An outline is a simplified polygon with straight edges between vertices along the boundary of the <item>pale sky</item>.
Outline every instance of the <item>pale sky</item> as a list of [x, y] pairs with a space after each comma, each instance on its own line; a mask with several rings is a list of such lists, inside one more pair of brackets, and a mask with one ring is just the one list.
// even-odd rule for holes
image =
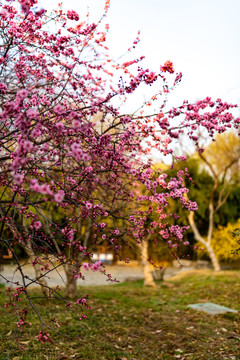
[[[124, 54], [137, 35], [139, 29], [141, 33], [141, 40], [133, 56], [146, 55], [143, 65], [154, 71], [159, 71], [159, 66], [169, 59], [173, 62], [176, 70], [183, 73], [183, 79], [181, 83], [171, 96], [170, 100], [173, 106], [178, 105], [180, 101], [185, 99], [194, 100], [208, 96], [215, 98], [220, 97], [224, 100], [240, 104], [240, 27], [239, 23], [240, 5], [240, 0], [203, 0], [199, 1], [191, 0], [173, 0], [169, 1], [157, 0], [112, 0], [107, 21], [110, 25], [108, 45], [114, 58]], [[82, 21], [88, 5], [90, 13], [90, 18], [96, 21], [102, 14], [105, 0], [63, 0], [64, 9], [72, 9], [78, 11]], [[41, 0], [44, 7], [49, 9], [55, 7], [59, 0]]]

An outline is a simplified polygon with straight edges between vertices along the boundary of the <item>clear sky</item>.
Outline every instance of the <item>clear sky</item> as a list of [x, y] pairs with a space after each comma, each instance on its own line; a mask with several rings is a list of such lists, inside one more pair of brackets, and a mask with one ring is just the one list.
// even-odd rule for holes
[[[141, 33], [141, 40], [135, 52], [136, 56], [145, 54], [146, 58], [144, 65], [155, 71], [159, 71], [159, 66], [169, 59], [173, 62], [176, 70], [183, 72], [183, 80], [172, 96], [175, 107], [183, 99], [195, 100], [206, 96], [219, 97], [225, 100], [240, 104], [240, 28], [239, 24], [240, 0], [203, 0], [199, 1], [191, 0], [173, 0], [169, 1], [157, 0], [111, 0], [111, 4], [107, 22], [110, 24], [108, 43], [112, 54], [116, 57], [123, 54], [132, 43], [140, 29]], [[92, 20], [97, 20], [103, 12], [104, 0], [63, 0], [63, 8], [77, 10], [82, 18], [88, 5], [90, 14]], [[40, 0], [45, 8], [55, 7], [59, 0]]]

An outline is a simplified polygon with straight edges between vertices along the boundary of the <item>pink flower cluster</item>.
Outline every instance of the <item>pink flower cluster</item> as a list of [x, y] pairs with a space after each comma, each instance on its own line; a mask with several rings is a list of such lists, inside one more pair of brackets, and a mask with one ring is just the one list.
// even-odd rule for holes
[[101, 270], [102, 264], [102, 262], [100, 261], [96, 261], [95, 263], [91, 264], [87, 263], [83, 263], [82, 266], [84, 270], [88, 271], [90, 268], [92, 271], [96, 271]]
[[37, 341], [39, 341], [43, 343], [50, 342], [51, 342], [50, 335], [51, 334], [41, 331], [40, 331], [38, 336], [36, 337], [37, 339]]
[[30, 188], [36, 192], [37, 192], [41, 194], [47, 194], [51, 196], [55, 195], [54, 194], [49, 185], [50, 184], [39, 184], [38, 180], [34, 179], [33, 178], [30, 182]]
[[77, 21], [79, 20], [79, 16], [77, 12], [73, 11], [74, 10], [70, 11], [68, 9], [67, 13], [67, 17], [68, 19]]
[[30, 188], [36, 192], [40, 193], [41, 194], [46, 194], [52, 196], [57, 203], [61, 203], [63, 201], [65, 194], [66, 193], [62, 190], [59, 190], [58, 192], [54, 194], [54, 193], [51, 189], [49, 184], [39, 184], [38, 180], [34, 179], [33, 178], [30, 182]]
[[71, 149], [73, 157], [78, 161], [82, 161], [80, 160], [86, 161], [90, 160], [90, 157], [87, 153], [83, 152], [83, 151], [80, 144], [75, 142], [71, 145]]
[[7, 85], [1, 82], [0, 83], [0, 94], [5, 94], [7, 90]]

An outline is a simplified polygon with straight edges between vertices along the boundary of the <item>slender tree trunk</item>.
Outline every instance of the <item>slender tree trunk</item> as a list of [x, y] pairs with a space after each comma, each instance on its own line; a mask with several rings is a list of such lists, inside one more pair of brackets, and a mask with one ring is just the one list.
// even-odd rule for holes
[[46, 298], [47, 297], [49, 296], [49, 291], [47, 283], [45, 279], [42, 275], [41, 268], [39, 263], [35, 263], [34, 261], [36, 257], [36, 256], [32, 248], [32, 245], [30, 241], [29, 242], [28, 244], [23, 245], [24, 249], [29, 257], [31, 263], [34, 263], [34, 265], [31, 265], [34, 267], [36, 279], [37, 279], [37, 283], [39, 283], [41, 287], [42, 292]]
[[219, 271], [221, 270], [219, 262], [210, 243], [211, 242], [211, 238], [209, 237], [207, 242], [202, 236], [201, 236], [195, 222], [194, 217], [194, 212], [190, 212], [188, 216], [189, 223], [191, 227], [194, 234], [195, 239], [201, 243], [202, 244], [203, 244], [207, 251], [213, 266], [214, 270], [215, 271]]
[[66, 296], [71, 300], [75, 299], [77, 294], [77, 279], [74, 278], [75, 273], [74, 272], [74, 266], [70, 264], [66, 264], [65, 266], [66, 282]]
[[144, 241], [142, 241], [139, 245], [141, 252], [141, 260], [143, 268], [144, 274], [144, 286], [152, 287], [156, 287], [156, 285], [154, 281], [153, 276], [150, 265], [148, 259], [148, 241], [146, 240]]
[[207, 241], [205, 245], [204, 245], [206, 248], [211, 261], [214, 269], [214, 271], [220, 271], [221, 269], [219, 262], [214, 252], [214, 251], [211, 246]]
[[[69, 251], [68, 261], [71, 263], [67, 263], [64, 267], [64, 269], [66, 276], [66, 296], [70, 299], [72, 300], [76, 298], [77, 294], [77, 281], [74, 277], [76, 273], [74, 271], [79, 269], [81, 265], [82, 261], [84, 257], [84, 253], [83, 252], [79, 252], [75, 253], [73, 249], [70, 246]], [[84, 247], [87, 247], [91, 235], [92, 225], [92, 220], [88, 219], [87, 227], [85, 232], [83, 236], [81, 233], [81, 223], [79, 223], [79, 229], [78, 227], [79, 235], [78, 240], [79, 242], [82, 238], [82, 243]], [[75, 265], [71, 265], [71, 264], [72, 259], [73, 261], [74, 259]]]

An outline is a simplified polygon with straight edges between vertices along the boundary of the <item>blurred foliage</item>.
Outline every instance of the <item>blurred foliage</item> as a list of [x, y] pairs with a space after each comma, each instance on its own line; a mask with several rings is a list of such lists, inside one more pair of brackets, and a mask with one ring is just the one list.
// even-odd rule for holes
[[[227, 226], [223, 226], [219, 225], [218, 228], [213, 231], [213, 233], [211, 245], [219, 261], [224, 261], [231, 262], [239, 260], [239, 253], [240, 249], [237, 249], [237, 244], [240, 240], [239, 236], [239, 232], [237, 232], [236, 228], [240, 227], [240, 217], [237, 222], [233, 224], [228, 222]], [[202, 250], [199, 250], [199, 256], [202, 257], [206, 252], [202, 244], [198, 244]]]
[[231, 251], [232, 255], [239, 255], [240, 257], [240, 228], [237, 228], [231, 231], [231, 233], [232, 237], [235, 242], [239, 247], [234, 250]]

